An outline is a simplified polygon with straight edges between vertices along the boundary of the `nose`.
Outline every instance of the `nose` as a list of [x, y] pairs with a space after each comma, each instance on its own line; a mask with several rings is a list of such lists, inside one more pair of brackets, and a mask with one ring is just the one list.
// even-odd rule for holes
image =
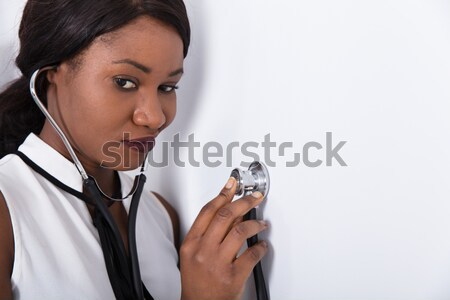
[[166, 121], [166, 117], [160, 100], [157, 94], [151, 95], [147, 95], [141, 98], [136, 107], [133, 114], [133, 121], [136, 125], [140, 126], [144, 126], [148, 127], [152, 129], [159, 129], [164, 125]]

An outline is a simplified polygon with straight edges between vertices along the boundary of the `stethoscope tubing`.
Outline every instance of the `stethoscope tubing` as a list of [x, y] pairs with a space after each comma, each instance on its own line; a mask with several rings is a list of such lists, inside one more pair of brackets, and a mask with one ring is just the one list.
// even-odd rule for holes
[[[258, 262], [253, 269], [253, 273], [257, 298], [259, 300], [269, 300], [269, 294], [268, 294], [263, 273], [262, 266], [261, 262]], [[256, 208], [252, 208], [244, 217], [244, 220], [257, 220]], [[247, 245], [249, 248], [257, 244], [259, 240], [257, 234], [247, 239]]]

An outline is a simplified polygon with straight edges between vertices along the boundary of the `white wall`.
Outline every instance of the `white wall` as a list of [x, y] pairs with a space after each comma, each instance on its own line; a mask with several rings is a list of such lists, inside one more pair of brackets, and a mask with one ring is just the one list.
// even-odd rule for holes
[[[302, 164], [295, 168], [284, 167], [285, 158], [278, 156], [276, 167], [270, 168], [272, 189], [261, 214], [273, 224], [265, 236], [271, 243], [270, 253], [263, 263], [273, 299], [450, 299], [450, 202], [449, 173], [450, 43], [450, 1], [410, 0], [376, 1], [224, 0], [206, 1], [196, 0], [188, 3], [193, 25], [193, 43], [180, 96], [179, 120], [171, 130], [185, 137], [194, 132], [198, 142], [218, 141], [226, 146], [232, 141], [261, 141], [268, 132], [276, 143], [293, 142], [298, 152], [309, 140], [325, 144], [325, 132], [332, 132], [336, 142], [348, 141], [340, 152], [348, 167], [340, 166], [309, 168]], [[182, 215], [185, 228], [189, 226], [203, 204], [217, 193], [231, 171], [231, 167], [208, 168], [203, 164], [198, 168], [193, 167], [152, 170], [151, 177], [158, 188], [175, 203]], [[237, 152], [233, 166], [249, 159]], [[312, 151], [313, 158], [323, 158], [323, 152]]]
[[19, 44], [17, 33], [22, 11], [25, 1], [21, 0], [0, 1], [0, 90], [9, 82], [17, 77], [19, 73], [15, 67], [14, 60], [17, 55]]
[[[347, 141], [339, 153], [349, 166], [341, 167], [334, 159], [333, 166], [306, 167], [303, 163], [296, 167], [284, 167], [287, 158], [272, 154], [277, 166], [270, 168], [272, 182], [271, 193], [259, 213], [271, 223], [271, 229], [262, 236], [270, 241], [270, 252], [263, 262], [272, 299], [450, 299], [450, 293], [450, 159], [448, 154], [450, 123], [448, 116], [450, 105], [450, 0], [319, 1], [291, 0], [268, 1], [260, 0], [192, 0], [187, 2], [193, 28], [193, 41], [179, 95], [179, 112], [174, 125], [159, 139], [160, 145], [155, 151], [157, 157], [161, 154], [163, 141], [180, 131], [182, 141], [195, 132], [195, 140], [203, 145], [210, 141], [220, 142], [224, 147], [232, 142], [261, 142], [268, 133], [276, 143], [293, 142], [295, 149], [286, 153], [301, 152], [304, 143], [315, 141], [325, 145], [326, 132], [333, 132], [333, 146], [340, 141]], [[204, 203], [216, 195], [234, 167], [249, 159], [235, 149], [232, 163], [215, 168], [199, 166], [151, 168], [148, 181], [179, 209], [185, 233]], [[310, 159], [324, 159], [324, 150], [313, 150]], [[201, 162], [201, 152], [197, 147], [194, 157]], [[187, 162], [189, 153], [185, 149], [180, 156]], [[263, 147], [256, 149], [263, 159]]]

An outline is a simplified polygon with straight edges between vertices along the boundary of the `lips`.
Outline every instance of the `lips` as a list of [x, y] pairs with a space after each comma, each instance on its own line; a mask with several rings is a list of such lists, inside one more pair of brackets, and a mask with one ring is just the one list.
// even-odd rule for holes
[[145, 137], [137, 139], [129, 140], [125, 140], [123, 141], [125, 145], [132, 149], [142, 153], [146, 153], [152, 150], [155, 145], [155, 138], [151, 136], [147, 137]]

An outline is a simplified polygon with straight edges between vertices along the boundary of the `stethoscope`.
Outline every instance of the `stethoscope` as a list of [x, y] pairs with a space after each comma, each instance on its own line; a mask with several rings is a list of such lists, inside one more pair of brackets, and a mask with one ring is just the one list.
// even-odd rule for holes
[[[139, 267], [136, 243], [136, 234], [135, 227], [136, 223], [137, 209], [146, 179], [144, 174], [146, 162], [146, 157], [144, 160], [138, 175], [136, 175], [132, 189], [125, 197], [119, 198], [114, 198], [109, 196], [101, 190], [95, 179], [87, 174], [71, 145], [64, 133], [49, 113], [37, 94], [36, 87], [36, 83], [37, 79], [42, 72], [57, 68], [57, 66], [49, 66], [36, 70], [32, 75], [30, 81], [30, 92], [32, 97], [35, 102], [62, 140], [83, 180], [83, 186], [89, 195], [90, 202], [87, 203], [95, 206], [93, 221], [98, 230], [102, 249], [110, 281], [116, 298], [122, 300], [132, 300], [154, 299], [142, 283]], [[128, 245], [129, 255], [127, 255], [119, 230], [102, 197], [106, 198], [110, 201], [122, 201], [130, 197], [132, 197], [128, 215]]]
[[[237, 186], [235, 194], [238, 196], [250, 194], [257, 191], [261, 192], [267, 198], [270, 186], [270, 179], [267, 167], [262, 162], [254, 162], [249, 166], [248, 170], [242, 170], [237, 168], [232, 171], [231, 176], [235, 178], [237, 182]], [[253, 270], [257, 299], [260, 300], [269, 300], [269, 294], [266, 287], [261, 262], [258, 262]], [[256, 208], [252, 208], [244, 217], [244, 220], [256, 220], [257, 216], [256, 212]], [[258, 236], [254, 235], [246, 241], [249, 248], [250, 247], [258, 243]]]
[[[136, 234], [135, 227], [136, 223], [137, 209], [146, 179], [144, 173], [147, 159], [144, 160], [139, 173], [135, 178], [132, 190], [123, 198], [112, 198], [102, 191], [93, 177], [88, 175], [64, 133], [49, 113], [37, 94], [36, 87], [36, 81], [41, 73], [55, 68], [58, 66], [49, 66], [36, 70], [32, 75], [30, 81], [30, 92], [33, 99], [41, 111], [62, 140], [83, 180], [83, 185], [92, 200], [91, 204], [95, 206], [93, 221], [98, 230], [109, 278], [114, 292], [117, 299], [132, 300], [149, 300], [153, 299], [141, 280], [136, 243]], [[266, 198], [269, 191], [270, 183], [269, 173], [265, 165], [259, 162], [253, 162], [246, 171], [237, 168], [233, 170], [231, 174], [237, 181], [236, 196], [247, 195], [259, 190]], [[117, 226], [102, 197], [106, 198], [111, 201], [122, 201], [132, 196], [128, 217], [128, 237], [129, 255], [127, 255], [124, 244]], [[255, 267], [253, 271], [257, 296], [258, 300], [268, 300], [269, 296], [264, 278], [260, 261]], [[256, 219], [256, 209], [252, 208], [245, 216], [246, 220]], [[258, 236], [256, 235], [247, 240], [248, 248], [258, 243]]]

